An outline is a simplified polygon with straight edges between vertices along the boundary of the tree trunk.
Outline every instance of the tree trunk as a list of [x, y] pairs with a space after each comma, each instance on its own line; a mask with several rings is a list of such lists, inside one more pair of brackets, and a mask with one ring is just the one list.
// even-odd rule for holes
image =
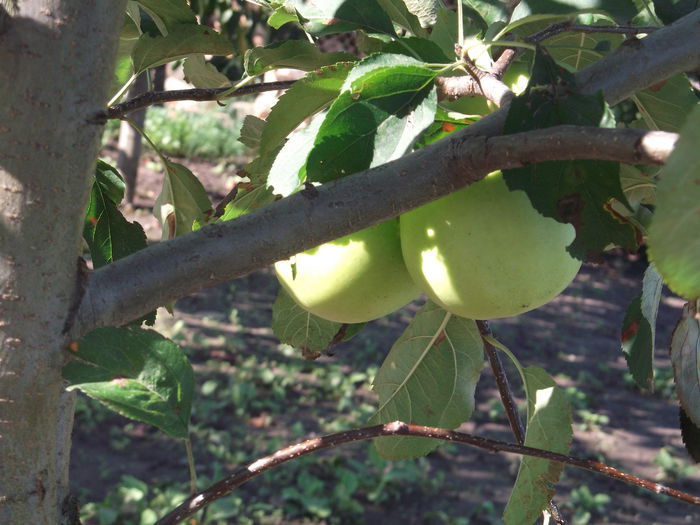
[[123, 18], [125, 1], [45, 0], [23, 0], [11, 19], [0, 5], [0, 15], [5, 14], [0, 35], [0, 478], [0, 524], [52, 524], [69, 522], [62, 515], [62, 504], [68, 492], [68, 466], [72, 420], [72, 399], [63, 394], [61, 370], [65, 354], [64, 324], [77, 294], [82, 222], [102, 127], [88, 122], [89, 116], [104, 106], [112, 77], [117, 38]]
[[[124, 177], [126, 184], [126, 200], [129, 204], [133, 204], [134, 200], [137, 181], [138, 169], [142, 148], [142, 136], [126, 121], [121, 121], [120, 126], [118, 144], [118, 150], [117, 168]], [[146, 73], [142, 73], [136, 80], [128, 91], [127, 99], [131, 99], [148, 90]], [[129, 118], [140, 128], [144, 129], [146, 110], [145, 108], [132, 113]]]

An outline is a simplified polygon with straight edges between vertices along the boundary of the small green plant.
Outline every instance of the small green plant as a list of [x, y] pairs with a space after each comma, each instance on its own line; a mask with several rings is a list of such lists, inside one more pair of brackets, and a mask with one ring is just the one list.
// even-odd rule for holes
[[605, 493], [593, 493], [586, 484], [572, 490], [570, 499], [562, 506], [573, 511], [573, 515], [571, 521], [572, 525], [588, 525], [594, 517], [603, 515], [607, 506], [611, 501], [611, 497]]
[[663, 447], [655, 457], [653, 461], [661, 468], [656, 478], [663, 481], [681, 481], [696, 470], [695, 466], [687, 464], [684, 460], [680, 458], [668, 447]]

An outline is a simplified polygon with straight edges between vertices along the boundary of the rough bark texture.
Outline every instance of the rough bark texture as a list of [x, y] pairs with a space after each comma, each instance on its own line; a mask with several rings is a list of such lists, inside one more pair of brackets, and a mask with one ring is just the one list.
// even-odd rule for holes
[[87, 123], [87, 117], [104, 105], [112, 75], [116, 39], [123, 17], [125, 1], [67, 0], [24, 0], [13, 17], [5, 19], [0, 36], [0, 450], [0, 524], [54, 524], [63, 522], [61, 507], [67, 492], [72, 406], [71, 399], [63, 396], [61, 374], [64, 323], [75, 298], [83, 214], [102, 127]]

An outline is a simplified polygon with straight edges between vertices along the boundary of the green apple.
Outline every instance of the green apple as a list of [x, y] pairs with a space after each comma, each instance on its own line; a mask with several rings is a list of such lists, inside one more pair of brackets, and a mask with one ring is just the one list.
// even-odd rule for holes
[[419, 295], [420, 291], [409, 275], [404, 264], [401, 251], [398, 220], [393, 219], [298, 254], [289, 259], [275, 263], [276, 274], [282, 286], [301, 307], [322, 318], [341, 323], [361, 323], [382, 317], [407, 304]]
[[543, 216], [536, 211], [523, 191], [509, 191], [500, 172], [494, 172], [481, 181], [401, 216], [400, 229], [403, 254], [409, 273], [429, 298], [456, 315], [474, 319], [489, 319], [513, 316], [541, 306], [555, 297], [573, 280], [582, 263], [569, 255], [566, 248], [575, 238], [574, 227]]

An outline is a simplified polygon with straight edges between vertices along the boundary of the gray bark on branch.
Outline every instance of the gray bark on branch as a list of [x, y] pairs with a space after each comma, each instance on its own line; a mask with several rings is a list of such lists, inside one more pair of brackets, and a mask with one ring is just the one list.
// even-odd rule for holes
[[124, 324], [164, 304], [204, 288], [242, 276], [299, 252], [397, 216], [477, 181], [493, 170], [519, 167], [536, 162], [553, 160], [594, 159], [618, 161], [633, 164], [662, 164], [672, 151], [677, 135], [672, 133], [631, 129], [605, 129], [577, 126], [558, 126], [550, 128], [498, 137], [465, 138], [458, 134], [390, 163], [293, 195], [231, 221], [208, 226], [198, 231], [153, 246], [97, 270], [90, 280], [71, 333], [73, 340], [99, 326]]

